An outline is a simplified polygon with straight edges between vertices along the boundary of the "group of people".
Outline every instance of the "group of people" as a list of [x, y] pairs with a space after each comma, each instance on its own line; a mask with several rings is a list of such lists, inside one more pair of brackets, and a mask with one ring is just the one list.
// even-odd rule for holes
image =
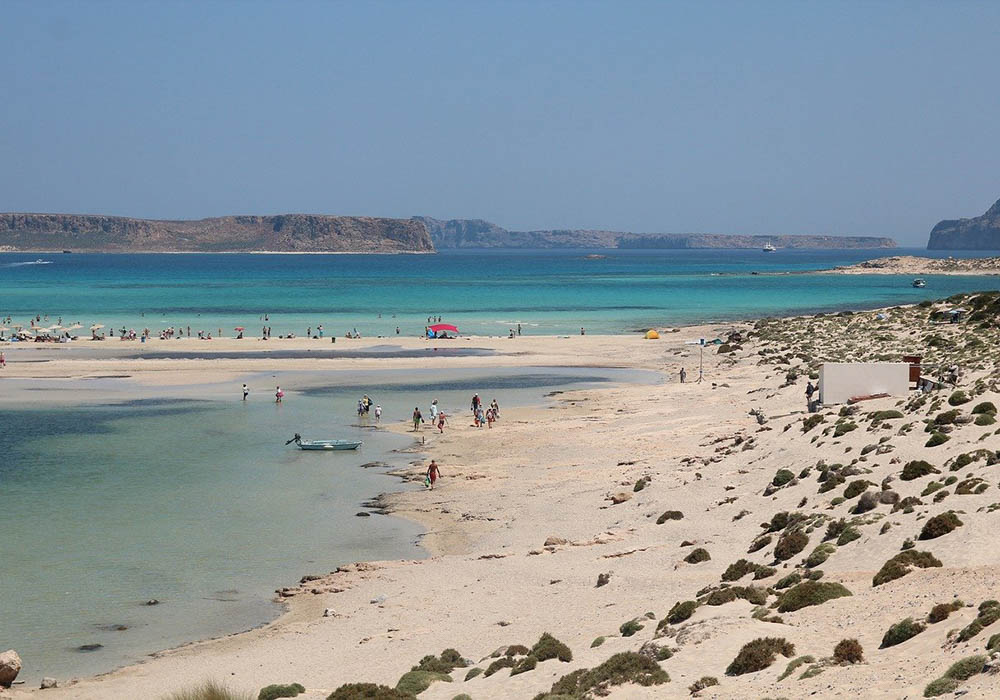
[[376, 423], [380, 422], [382, 412], [382, 408], [380, 404], [375, 404], [371, 398], [366, 394], [358, 401], [357, 412], [359, 417], [366, 417], [370, 412], [374, 413]]
[[477, 393], [472, 397], [471, 408], [475, 427], [481, 428], [485, 425], [492, 429], [493, 423], [499, 420], [500, 411], [498, 401], [494, 398], [489, 405], [484, 407], [482, 400]]

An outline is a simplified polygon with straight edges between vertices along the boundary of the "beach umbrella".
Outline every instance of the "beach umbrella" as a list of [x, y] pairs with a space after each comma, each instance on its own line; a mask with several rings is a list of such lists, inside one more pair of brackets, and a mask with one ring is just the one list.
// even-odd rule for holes
[[104, 328], [104, 324], [95, 324], [90, 327], [90, 330], [95, 330], [99, 329]]
[[457, 334], [459, 331], [457, 327], [453, 325], [441, 323], [429, 326], [429, 330], [436, 334], [437, 333], [443, 331], [451, 332]]
[[76, 323], [68, 327], [68, 330], [74, 330], [79, 329], [83, 327], [82, 324]]
[[5, 326], [0, 326], [0, 331], [8, 331], [11, 329]]
[[243, 331], [246, 329], [243, 327], [234, 327], [234, 330], [239, 331]]

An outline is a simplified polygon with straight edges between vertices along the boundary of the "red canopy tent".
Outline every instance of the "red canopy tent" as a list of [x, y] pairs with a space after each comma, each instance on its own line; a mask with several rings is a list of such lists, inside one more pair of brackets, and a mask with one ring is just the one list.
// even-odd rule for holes
[[443, 334], [452, 333], [456, 335], [460, 332], [456, 326], [449, 324], [440, 323], [428, 326], [428, 331], [433, 334], [434, 337], [438, 337]]

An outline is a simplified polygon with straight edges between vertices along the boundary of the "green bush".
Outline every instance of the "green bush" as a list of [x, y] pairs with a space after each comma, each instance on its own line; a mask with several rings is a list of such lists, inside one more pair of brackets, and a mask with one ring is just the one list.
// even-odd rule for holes
[[958, 406], [966, 403], [972, 399], [962, 390], [956, 390], [949, 396], [948, 401], [949, 405], [954, 406]]
[[995, 424], [996, 422], [995, 414], [991, 413], [978, 414], [974, 422], [978, 426], [987, 426]]
[[755, 579], [765, 578], [775, 573], [774, 569], [741, 558], [735, 562], [729, 565], [722, 575], [721, 580], [724, 582], [730, 582], [738, 580], [749, 573], [753, 572]]
[[997, 408], [992, 402], [986, 401], [978, 404], [971, 411], [972, 414], [997, 414]]
[[881, 643], [880, 648], [886, 648], [894, 646], [904, 642], [922, 632], [926, 629], [926, 626], [909, 617], [891, 626], [884, 635]]
[[484, 669], [478, 667], [474, 667], [469, 670], [463, 680], [468, 681], [482, 674]]
[[832, 582], [804, 581], [787, 590], [778, 600], [778, 612], [791, 612], [807, 607], [821, 604], [833, 599], [853, 595], [850, 591], [841, 584]]
[[860, 663], [864, 661], [863, 654], [863, 648], [857, 639], [843, 639], [835, 647], [833, 651], [833, 657], [836, 662], [841, 663]]
[[534, 670], [538, 663], [538, 659], [531, 654], [520, 659], [511, 669], [510, 676], [518, 675], [522, 673]]
[[956, 611], [962, 607], [961, 601], [957, 601], [953, 603], [943, 603], [934, 605], [927, 616], [927, 621], [932, 624], [946, 620], [952, 612]]
[[607, 639], [603, 636], [599, 636], [594, 639], [589, 648], [596, 648], [602, 645]]
[[832, 553], [836, 551], [836, 546], [830, 543], [822, 543], [815, 548], [806, 559], [805, 564], [807, 567], [812, 568], [820, 565], [826, 561]]
[[711, 560], [709, 552], [703, 548], [696, 548], [689, 553], [684, 559], [684, 561], [690, 564], [696, 564]]
[[843, 546], [861, 537], [861, 532], [851, 525], [841, 533], [836, 542], [837, 546]]
[[795, 478], [795, 476], [793, 472], [787, 469], [781, 469], [776, 472], [771, 484], [777, 487], [784, 486]]
[[860, 479], [851, 482], [844, 491], [843, 495], [845, 499], [850, 500], [862, 494], [870, 486], [874, 484], [864, 479]]
[[[509, 645], [504, 652], [503, 655], [508, 657], [525, 656], [530, 653], [530, 649], [524, 645], [516, 644], [514, 645]], [[430, 671], [435, 669], [426, 669]]]
[[290, 698], [295, 697], [301, 693], [305, 692], [305, 687], [298, 683], [286, 684], [288, 685], [274, 684], [266, 686], [259, 691], [258, 700], [275, 700], [279, 698]]
[[924, 568], [941, 567], [942, 563], [929, 552], [917, 551], [913, 549], [908, 549], [887, 560], [873, 578], [873, 586], [878, 586], [905, 576], [914, 568]]
[[624, 623], [620, 626], [619, 631], [623, 637], [628, 637], [633, 635], [642, 630], [644, 626], [634, 619]]
[[654, 660], [634, 652], [623, 652], [614, 655], [594, 669], [580, 669], [564, 676], [554, 683], [549, 692], [536, 696], [536, 700], [563, 698], [584, 698], [593, 695], [607, 696], [610, 687], [631, 683], [643, 686], [651, 686], [669, 682], [670, 678]]
[[698, 607], [698, 602], [689, 600], [687, 601], [680, 601], [674, 604], [669, 611], [665, 619], [670, 624], [679, 624], [690, 618]]
[[934, 425], [950, 425], [954, 424], [956, 420], [961, 413], [961, 409], [951, 409], [951, 410], [940, 413], [933, 419]]
[[415, 700], [414, 694], [372, 683], [349, 683], [339, 687], [328, 696], [326, 700]]
[[814, 414], [802, 420], [802, 432], [805, 433], [826, 420], [822, 414]]
[[986, 649], [991, 652], [1000, 652], [1000, 633], [991, 636], [987, 642]]
[[766, 535], [758, 536], [751, 544], [747, 552], [748, 554], [756, 552], [762, 549], [771, 543], [772, 539], [771, 535]]
[[175, 692], [168, 696], [163, 700], [252, 700], [253, 694], [231, 690], [226, 686], [214, 681], [207, 681], [195, 687]]
[[808, 543], [810, 538], [800, 530], [791, 530], [780, 537], [775, 547], [774, 554], [775, 558], [781, 561], [785, 561], [802, 552]]
[[799, 583], [802, 579], [801, 575], [797, 572], [794, 572], [780, 579], [774, 586], [775, 589], [784, 589]]
[[962, 681], [966, 680], [982, 672], [983, 667], [988, 660], [988, 656], [980, 655], [967, 657], [956, 662], [945, 672], [944, 677]]
[[810, 655], [804, 655], [796, 658], [789, 662], [785, 670], [776, 680], [780, 682], [792, 674], [798, 668], [807, 663], [814, 663], [815, 661], [814, 657]]
[[1000, 605], [995, 601], [990, 600], [985, 602], [980, 605], [977, 618], [971, 623], [960, 631], [957, 637], [958, 641], [964, 642], [976, 636], [986, 627], [1000, 620]]
[[941, 445], [950, 440], [949, 436], [943, 433], [938, 432], [934, 432], [925, 444], [925, 447], [929, 448]]
[[413, 695], [417, 695], [430, 687], [432, 683], [437, 681], [448, 682], [452, 682], [450, 676], [444, 673], [429, 671], [418, 670], [405, 673], [397, 682], [396, 689], [404, 693], [409, 693]]
[[904, 414], [897, 410], [883, 410], [870, 413], [870, 417], [873, 422], [886, 420], [903, 418]]
[[854, 422], [848, 421], [836, 423], [833, 435], [834, 439], [840, 437], [849, 432], [856, 430], [857, 426]]
[[942, 677], [935, 680], [928, 684], [925, 688], [923, 694], [924, 698], [934, 697], [953, 692], [960, 686], [960, 682], [956, 680]]
[[504, 668], [511, 668], [515, 663], [512, 658], [504, 656], [494, 661], [489, 665], [484, 673], [484, 677], [488, 677], [494, 674]]
[[554, 658], [556, 658], [563, 662], [568, 662], [572, 661], [573, 656], [570, 648], [547, 632], [542, 635], [532, 648], [530, 653], [539, 661], [545, 661]]
[[904, 467], [900, 476], [901, 480], [908, 481], [918, 479], [933, 473], [940, 473], [940, 471], [927, 462], [922, 460], [914, 460], [907, 463]]
[[745, 644], [734, 659], [726, 669], [726, 674], [732, 676], [741, 675], [760, 671], [770, 666], [775, 660], [779, 653], [784, 656], [790, 658], [794, 655], [794, 645], [783, 638], [759, 638]]
[[918, 537], [921, 540], [928, 540], [940, 537], [963, 525], [963, 522], [959, 519], [955, 513], [950, 511], [933, 517], [926, 521]]

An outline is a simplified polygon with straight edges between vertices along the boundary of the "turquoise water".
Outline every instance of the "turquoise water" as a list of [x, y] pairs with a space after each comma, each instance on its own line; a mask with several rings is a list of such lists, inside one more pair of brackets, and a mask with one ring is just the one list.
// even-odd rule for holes
[[[421, 333], [430, 315], [439, 315], [471, 334], [504, 335], [519, 322], [525, 333], [552, 334], [576, 333], [583, 326], [591, 333], [615, 333], [648, 327], [798, 312], [893, 305], [1000, 286], [996, 277], [928, 276], [927, 288], [912, 289], [909, 278], [892, 276], [776, 275], [751, 273], [800, 272], [892, 254], [971, 257], [973, 253], [898, 249], [890, 251], [812, 251], [782, 250], [769, 255], [756, 250], [600, 251], [604, 258], [588, 259], [589, 251], [454, 252], [420, 256], [187, 254], [181, 255], [0, 254], [0, 313], [24, 324], [34, 315], [84, 324], [83, 334], [91, 324], [155, 330], [170, 326], [232, 334], [235, 326], [245, 326], [249, 335], [259, 335], [265, 313], [275, 335], [293, 332], [299, 335], [322, 324], [327, 336], [355, 329], [366, 336]], [[49, 264], [29, 264], [40, 258]]]
[[[25, 662], [24, 677], [32, 684], [45, 674], [61, 678], [102, 672], [140, 659], [146, 654], [190, 641], [244, 630], [271, 620], [279, 610], [271, 600], [277, 587], [295, 584], [303, 574], [324, 573], [351, 561], [423, 557], [418, 526], [387, 516], [356, 517], [364, 501], [381, 492], [421, 487], [402, 483], [382, 468], [360, 468], [364, 462], [379, 461], [402, 467], [420, 455], [392, 451], [412, 445], [412, 438], [372, 429], [372, 420], [359, 422], [354, 408], [362, 392], [370, 393], [385, 408], [384, 423], [405, 421], [416, 404], [426, 409], [434, 397], [449, 415], [464, 416], [473, 390], [510, 406], [539, 402], [552, 386], [587, 386], [610, 379], [641, 380], [635, 373], [607, 370], [566, 371], [545, 367], [513, 370], [389, 371], [263, 374], [209, 387], [143, 388], [118, 378], [87, 382], [49, 381], [36, 385], [38, 401], [29, 409], [0, 392], [0, 559], [0, 648], [15, 648]], [[297, 431], [307, 438], [353, 438], [365, 441], [359, 452], [327, 453], [303, 452], [283, 443]], [[272, 402], [273, 384], [279, 381], [288, 394], [282, 406]], [[239, 401], [239, 385], [244, 379], [252, 387], [250, 402]], [[73, 387], [75, 403], [59, 403], [65, 387]], [[80, 645], [101, 644], [97, 651], [79, 652]], [[152, 607], [142, 604], [153, 597], [162, 603]]]

